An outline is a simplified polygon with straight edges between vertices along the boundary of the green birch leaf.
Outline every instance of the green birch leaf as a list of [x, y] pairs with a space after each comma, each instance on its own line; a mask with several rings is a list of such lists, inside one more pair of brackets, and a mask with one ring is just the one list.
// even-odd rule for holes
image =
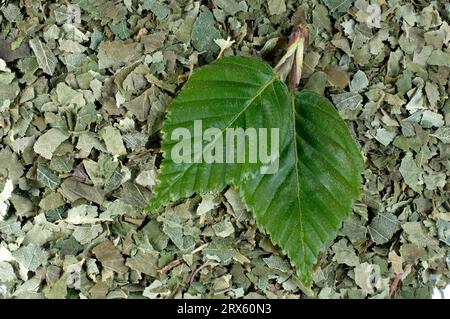
[[[312, 273], [319, 254], [334, 237], [351, 210], [353, 202], [360, 196], [360, 177], [363, 167], [363, 161], [345, 123], [331, 103], [325, 98], [311, 91], [303, 91], [294, 96], [290, 95], [286, 87], [266, 64], [254, 59], [235, 57], [229, 57], [217, 61], [197, 71], [191, 78], [184, 89], [168, 108], [168, 115], [163, 127], [164, 135], [162, 146], [165, 157], [161, 165], [161, 172], [154, 197], [150, 200], [149, 209], [155, 209], [168, 202], [197, 193], [222, 190], [226, 185], [238, 186], [246, 205], [254, 212], [259, 228], [270, 235], [272, 241], [280, 247], [289, 257], [304, 285], [310, 287], [312, 283]], [[199, 136], [202, 132], [195, 132], [194, 121], [203, 119], [203, 130], [217, 126], [221, 132], [228, 128], [279, 128], [279, 155], [271, 163], [277, 162], [278, 168], [269, 174], [263, 171], [261, 163], [250, 163], [247, 157], [243, 163], [193, 161], [190, 157], [187, 163], [175, 163], [171, 153], [178, 144], [173, 141], [172, 132], [181, 127], [187, 127], [189, 135], [181, 140], [191, 146], [197, 144], [193, 136]], [[204, 156], [208, 143], [201, 140], [203, 148], [186, 153], [190, 155]], [[226, 152], [226, 146], [215, 150]], [[245, 155], [250, 150], [246, 144]], [[236, 153], [243, 151], [235, 149]]]
[[31, 39], [29, 42], [30, 46], [36, 57], [39, 67], [46, 73], [50, 75], [54, 73], [58, 60], [50, 49], [38, 39]]
[[[210, 128], [218, 128], [222, 133], [228, 128], [256, 128], [280, 128], [279, 134], [281, 142], [286, 139], [289, 122], [288, 114], [290, 97], [286, 85], [280, 81], [270, 66], [259, 60], [241, 57], [226, 57], [199, 69], [193, 74], [179, 96], [169, 105], [166, 119], [163, 126], [163, 132], [164, 138], [162, 148], [165, 157], [161, 165], [161, 171], [159, 177], [159, 183], [154, 191], [154, 196], [150, 202], [149, 209], [155, 209], [171, 201], [190, 196], [196, 192], [220, 191], [228, 184], [236, 184], [257, 171], [262, 163], [248, 163], [249, 146], [245, 148], [246, 160], [242, 163], [192, 163], [196, 159], [207, 156], [221, 139], [213, 137], [202, 142], [202, 150], [194, 150], [190, 147], [187, 153], [191, 163], [177, 163], [172, 158], [171, 152], [177, 142], [170, 139], [177, 128], [186, 128], [190, 134], [181, 141], [192, 146], [200, 133], [194, 131], [194, 121], [201, 120], [203, 132]], [[223, 155], [226, 153], [226, 143], [222, 144]]]
[[297, 269], [299, 277], [306, 286], [311, 286], [313, 269], [319, 254], [334, 237], [349, 214], [354, 200], [360, 196], [360, 177], [363, 167], [362, 158], [350, 135], [346, 125], [330, 102], [325, 98], [311, 91], [301, 91], [295, 98], [290, 116], [292, 120], [291, 131], [291, 141], [280, 152], [280, 167], [276, 174], [258, 175], [242, 185], [241, 192], [245, 202], [255, 214], [259, 229], [267, 232], [274, 243], [279, 245], [288, 256]]

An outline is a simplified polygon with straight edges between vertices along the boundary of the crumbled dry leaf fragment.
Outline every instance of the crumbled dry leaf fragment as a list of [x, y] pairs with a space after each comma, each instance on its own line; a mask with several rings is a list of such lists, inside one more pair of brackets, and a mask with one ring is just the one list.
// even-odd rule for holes
[[56, 148], [63, 142], [68, 138], [68, 135], [56, 128], [52, 128], [46, 132], [39, 137], [34, 145], [33, 150], [38, 154], [47, 159], [51, 159]]
[[127, 272], [129, 268], [125, 265], [125, 261], [119, 250], [117, 248], [111, 241], [105, 241], [100, 244], [94, 247], [92, 251], [96, 257], [101, 263], [103, 267], [114, 271], [118, 273], [118, 274], [122, 274]]

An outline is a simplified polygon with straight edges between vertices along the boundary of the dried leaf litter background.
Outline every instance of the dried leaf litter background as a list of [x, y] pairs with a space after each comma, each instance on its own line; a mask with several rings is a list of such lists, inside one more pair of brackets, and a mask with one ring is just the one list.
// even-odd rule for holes
[[234, 190], [199, 196], [175, 204], [159, 214], [148, 216], [142, 213], [158, 175], [160, 128], [165, 108], [195, 68], [214, 60], [221, 50], [224, 55], [248, 55], [260, 57], [274, 65], [283, 52], [292, 24], [308, 23], [311, 37], [306, 55], [302, 85], [330, 97], [348, 124], [365, 158], [363, 195], [336, 239], [323, 254], [316, 268], [312, 293], [321, 298], [429, 298], [434, 287], [444, 288], [450, 280], [450, 104], [449, 95], [450, 57], [450, 5], [444, 1], [356, 0], [217, 0], [203, 1], [159, 0], [87, 1], [44, 1], [22, 0], [5, 3], [0, 10], [0, 222], [0, 298], [306, 298], [287, 258], [259, 231]]

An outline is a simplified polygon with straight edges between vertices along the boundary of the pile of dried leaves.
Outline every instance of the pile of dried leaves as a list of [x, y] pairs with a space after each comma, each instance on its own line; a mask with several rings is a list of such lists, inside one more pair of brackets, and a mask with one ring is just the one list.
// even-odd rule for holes
[[283, 53], [292, 24], [307, 23], [311, 32], [301, 85], [327, 95], [346, 120], [365, 158], [363, 195], [335, 241], [323, 254], [315, 272], [312, 294], [321, 298], [412, 298], [429, 297], [434, 287], [445, 287], [450, 280], [450, 98], [450, 28], [449, 23], [450, 5], [444, 1], [356, 0], [211, 0], [207, 1], [177, 0], [78, 0], [64, 1], [22, 0], [5, 3], [0, 10], [0, 191], [0, 298], [187, 298], [210, 297], [235, 298], [304, 298], [306, 294], [287, 259], [259, 232], [250, 213], [246, 211], [236, 190], [194, 197], [148, 217], [143, 212], [158, 174], [160, 129], [165, 108], [195, 68], [223, 55], [256, 55], [274, 65]]

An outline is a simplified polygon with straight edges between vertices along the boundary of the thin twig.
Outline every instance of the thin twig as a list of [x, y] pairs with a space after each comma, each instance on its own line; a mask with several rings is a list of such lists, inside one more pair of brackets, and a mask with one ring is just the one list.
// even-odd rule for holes
[[161, 269], [157, 271], [161, 274], [163, 274], [169, 271], [174, 268], [180, 264], [181, 264], [182, 260], [180, 258], [172, 261]]
[[213, 292], [213, 295], [216, 295], [223, 294], [232, 290], [234, 288], [230, 287], [229, 288], [221, 289], [223, 290], [218, 290]]
[[189, 279], [189, 284], [193, 284], [192, 283], [199, 272], [203, 269], [209, 266], [214, 267], [218, 265], [218, 263], [214, 263], [207, 261], [207, 262], [197, 268], [192, 274]]
[[[161, 274], [163, 274], [169, 271], [177, 266], [182, 263], [183, 259], [181, 257], [172, 261], [158, 271]], [[206, 244], [201, 245], [190, 252], [190, 254], [195, 254], [199, 252], [208, 246], [208, 243], [204, 243]]]
[[396, 275], [393, 281], [389, 292], [389, 296], [392, 298], [393, 297], [395, 293], [399, 283], [403, 274], [404, 273], [400, 273]]
[[129, 158], [129, 161], [133, 161], [141, 157], [149, 153], [155, 152], [153, 153], [158, 153], [160, 152], [160, 148], [150, 148], [141, 152], [136, 155]]

